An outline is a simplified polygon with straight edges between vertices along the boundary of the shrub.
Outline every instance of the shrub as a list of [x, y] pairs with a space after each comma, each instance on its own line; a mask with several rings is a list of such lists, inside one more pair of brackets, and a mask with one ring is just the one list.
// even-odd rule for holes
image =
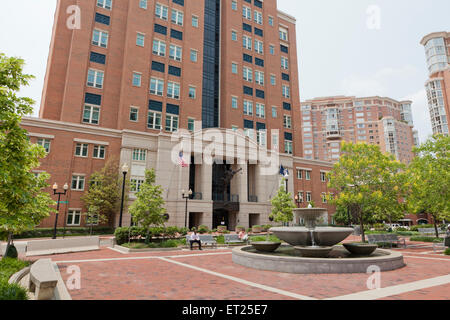
[[450, 255], [450, 248], [447, 248], [444, 252], [445, 255]]
[[439, 238], [430, 237], [424, 236], [415, 236], [410, 238], [410, 241], [425, 242], [430, 242], [439, 243], [443, 241], [443, 239]]
[[6, 281], [0, 280], [0, 300], [28, 300], [27, 294], [26, 290], [17, 284], [10, 284]]
[[249, 229], [246, 229], [247, 234], [248, 233], [252, 232], [252, 228], [247, 228]]
[[11, 276], [15, 273], [26, 267], [30, 264], [29, 262], [11, 258], [4, 257], [6, 258], [1, 259], [0, 262], [0, 281], [8, 281]]
[[200, 225], [202, 226], [199, 226], [198, 231], [198, 233], [203, 234], [207, 233], [209, 230], [210, 229], [206, 226], [204, 225]]
[[216, 237], [216, 240], [217, 244], [225, 244], [225, 238], [222, 234], [221, 236]]
[[[48, 237], [53, 237], [54, 228], [38, 228], [36, 229], [24, 232], [18, 235], [15, 235], [15, 239], [37, 238]], [[65, 235], [90, 235], [90, 228], [80, 227], [71, 227], [65, 229]], [[114, 228], [108, 227], [100, 227], [96, 226], [98, 227], [93, 227], [93, 235], [114, 234]], [[64, 233], [64, 228], [57, 228], [57, 236], [62, 236]]]
[[271, 227], [272, 229], [272, 225], [268, 224], [270, 225], [264, 225], [262, 226], [262, 230], [263, 232], [267, 232]]
[[129, 227], [120, 227], [115, 230], [114, 234], [116, 241], [117, 244], [120, 245], [124, 244], [124, 243], [128, 242], [129, 238]]
[[418, 231], [418, 229], [427, 228], [434, 228], [434, 225], [430, 224], [425, 224], [427, 225], [414, 225], [410, 227], [410, 231]]
[[254, 236], [249, 239], [252, 242], [262, 242], [266, 241], [277, 242], [281, 242], [281, 240], [275, 236], [273, 235], [268, 236], [270, 237], [262, 236]]
[[18, 254], [17, 250], [15, 246], [11, 244], [8, 249], [9, 250], [5, 253], [5, 257], [11, 258], [13, 259], [17, 259], [18, 255]]
[[240, 232], [241, 230], [244, 231], [245, 231], [245, 227], [243, 226], [237, 226], [236, 228], [236, 232]]

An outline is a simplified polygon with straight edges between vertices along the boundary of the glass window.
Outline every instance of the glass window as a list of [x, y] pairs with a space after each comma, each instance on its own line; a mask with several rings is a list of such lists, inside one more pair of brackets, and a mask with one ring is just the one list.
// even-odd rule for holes
[[253, 115], [253, 102], [245, 100], [244, 101], [244, 115]]
[[84, 191], [84, 189], [85, 177], [83, 176], [77, 175], [73, 175], [72, 178], [71, 190], [78, 191]]
[[112, 6], [112, 0], [97, 0], [97, 6], [108, 10], [111, 10]]
[[164, 57], [166, 54], [166, 43], [163, 41], [158, 40], [154, 40], [153, 43], [153, 48], [152, 50], [153, 54], [158, 55]]
[[161, 130], [161, 113], [153, 112], [154, 111], [149, 111], [148, 116], [148, 123], [147, 125], [149, 129], [160, 130]]
[[179, 99], [180, 97], [180, 84], [178, 83], [172, 82], [168, 82], [167, 93], [167, 97], [174, 99]]
[[169, 58], [177, 61], [181, 61], [182, 53], [182, 48], [178, 46], [174, 45], [170, 45], [169, 56]]
[[167, 20], [168, 18], [168, 7], [157, 3], [155, 7], [155, 16], [163, 20]]
[[188, 121], [188, 129], [190, 132], [194, 132], [195, 128], [195, 119], [189, 118]]
[[37, 144], [42, 146], [45, 150], [47, 154], [48, 153], [50, 152], [50, 148], [51, 142], [49, 139], [44, 139], [40, 138], [37, 140]]
[[94, 124], [99, 124], [100, 108], [98, 107], [93, 106], [89, 105], [85, 105], [84, 107], [83, 118], [83, 123]]
[[237, 32], [236, 31], [232, 31], [232, 39], [233, 41], [237, 41]]
[[130, 115], [129, 120], [135, 122], [139, 121], [138, 120], [139, 109], [137, 108], [131, 107], [130, 110]]
[[89, 87], [93, 87], [99, 89], [103, 89], [104, 73], [105, 72], [97, 70], [89, 69], [88, 73], [87, 86]]
[[94, 28], [93, 35], [92, 44], [96, 46], [107, 48], [108, 40], [108, 32], [95, 29]]
[[82, 157], [88, 157], [88, 144], [77, 143], [76, 145], [75, 156]]
[[272, 107], [272, 116], [273, 118], [277, 118], [277, 107]]
[[146, 149], [133, 149], [132, 160], [135, 161], [146, 161], [146, 157], [147, 151]]
[[166, 123], [165, 130], [171, 132], [177, 131], [178, 129], [178, 116], [168, 114], [167, 116], [166, 114]]
[[141, 85], [141, 79], [142, 75], [138, 73], [133, 73], [133, 86], [140, 87]]
[[196, 88], [194, 87], [189, 87], [189, 97], [193, 99], [197, 98], [196, 97]]
[[232, 3], [232, 10], [237, 11], [237, 1], [233, 0]]
[[81, 212], [80, 210], [68, 210], [67, 218], [67, 222], [66, 225], [71, 226], [80, 226]]
[[237, 74], [238, 72], [238, 65], [236, 63], [232, 63], [232, 72], [233, 74]]
[[172, 13], [171, 18], [172, 23], [182, 26], [183, 26], [183, 22], [184, 14], [182, 11], [177, 11], [179, 10], [172, 9]]
[[197, 62], [198, 56], [198, 52], [196, 50], [192, 49], [190, 51], [190, 58], [192, 62]]
[[136, 44], [137, 45], [143, 47], [144, 47], [145, 39], [145, 35], [141, 33], [137, 33]]
[[151, 78], [150, 85], [150, 93], [156, 95], [163, 96], [164, 88], [164, 80], [153, 78]]
[[232, 107], [233, 109], [237, 109], [238, 107], [238, 98], [236, 97], [232, 97]]
[[105, 159], [105, 146], [101, 146], [98, 145], [94, 146], [93, 154], [93, 158], [101, 159]]
[[192, 16], [192, 26], [196, 28], [198, 28], [198, 26], [199, 20], [198, 22], [198, 17], [194, 16]]

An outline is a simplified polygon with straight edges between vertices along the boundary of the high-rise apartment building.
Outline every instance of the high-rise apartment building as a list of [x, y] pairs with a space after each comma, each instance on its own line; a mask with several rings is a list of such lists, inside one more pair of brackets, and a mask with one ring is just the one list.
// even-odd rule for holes
[[[67, 217], [59, 225], [77, 226], [85, 224], [82, 196], [89, 189], [89, 177], [109, 160], [128, 165], [127, 179], [131, 179], [130, 203], [143, 182], [146, 169], [155, 168], [158, 183], [165, 189], [164, 197], [169, 215], [168, 225], [191, 226], [207, 225], [212, 228], [225, 223], [231, 230], [238, 225], [249, 226], [269, 223], [270, 203], [280, 184], [280, 168], [287, 169], [289, 176], [286, 184], [289, 192], [301, 195], [298, 206], [306, 206], [313, 200], [329, 209], [330, 217], [334, 210], [322, 196], [328, 192], [324, 174], [331, 169], [331, 163], [303, 158], [295, 19], [277, 9], [276, 1], [242, 0], [200, 0], [196, 1], [174, 0], [149, 1], [145, 0], [58, 0], [39, 118], [25, 118], [23, 124], [33, 141], [44, 146], [48, 153], [40, 168], [52, 174], [50, 183], [69, 184], [68, 204], [62, 207]], [[182, 191], [192, 190], [187, 213]], [[123, 225], [130, 225], [130, 215], [125, 210]], [[41, 225], [51, 226], [55, 217], [50, 217]], [[189, 142], [176, 138], [183, 137], [189, 136]], [[118, 212], [113, 223], [118, 226]], [[224, 182], [232, 175], [231, 184]], [[80, 24], [73, 23], [78, 17]]]
[[413, 157], [412, 148], [418, 144], [417, 132], [413, 131], [413, 122], [411, 106], [412, 101], [398, 101], [384, 97], [367, 97], [363, 98], [340, 96], [317, 98], [301, 102], [302, 118], [302, 124], [303, 154], [306, 159], [312, 159], [336, 162], [340, 157], [340, 145], [342, 141], [356, 142], [363, 142], [380, 146], [383, 151], [393, 153], [399, 161], [410, 162]]
[[429, 73], [429, 78], [425, 85], [427, 93], [428, 105], [430, 113], [433, 134], [449, 134], [449, 130], [448, 121], [450, 117], [450, 32], [436, 32], [426, 36], [421, 40], [421, 44], [425, 47], [427, 62]]

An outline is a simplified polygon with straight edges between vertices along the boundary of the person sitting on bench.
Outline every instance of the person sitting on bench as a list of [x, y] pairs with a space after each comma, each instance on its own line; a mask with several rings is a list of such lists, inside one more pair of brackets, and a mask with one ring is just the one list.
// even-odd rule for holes
[[194, 228], [193, 233], [190, 238], [190, 250], [193, 250], [193, 245], [194, 243], [198, 243], [199, 247], [199, 250], [202, 250], [200, 237], [199, 236], [197, 233], [197, 232]]

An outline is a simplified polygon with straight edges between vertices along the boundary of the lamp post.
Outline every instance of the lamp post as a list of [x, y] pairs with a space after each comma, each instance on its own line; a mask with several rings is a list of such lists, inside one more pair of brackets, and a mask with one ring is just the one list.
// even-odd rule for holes
[[287, 169], [286, 169], [284, 173], [284, 177], [286, 181], [286, 193], [288, 193], [288, 187], [289, 173]]
[[300, 206], [301, 202], [298, 193], [294, 198], [298, 208], [300, 208]]
[[185, 207], [185, 228], [187, 228], [187, 214], [188, 204], [188, 200], [193, 193], [194, 192], [190, 189], [186, 194], [185, 190], [182, 190], [182, 198], [185, 199], [186, 202]]
[[127, 164], [125, 162], [122, 167], [123, 178], [122, 193], [121, 204], [119, 222], [119, 227], [122, 227], [123, 209], [124, 205], [125, 187], [126, 176], [129, 170], [129, 168]]
[[67, 191], [69, 187], [67, 183], [66, 182], [63, 188], [63, 192], [57, 192], [58, 186], [56, 182], [53, 186], [53, 189], [54, 195], [58, 195], [57, 208], [57, 210], [55, 220], [54, 231], [52, 239], [56, 239], [57, 231], [57, 227], [59, 212], [61, 195], [66, 195]]

